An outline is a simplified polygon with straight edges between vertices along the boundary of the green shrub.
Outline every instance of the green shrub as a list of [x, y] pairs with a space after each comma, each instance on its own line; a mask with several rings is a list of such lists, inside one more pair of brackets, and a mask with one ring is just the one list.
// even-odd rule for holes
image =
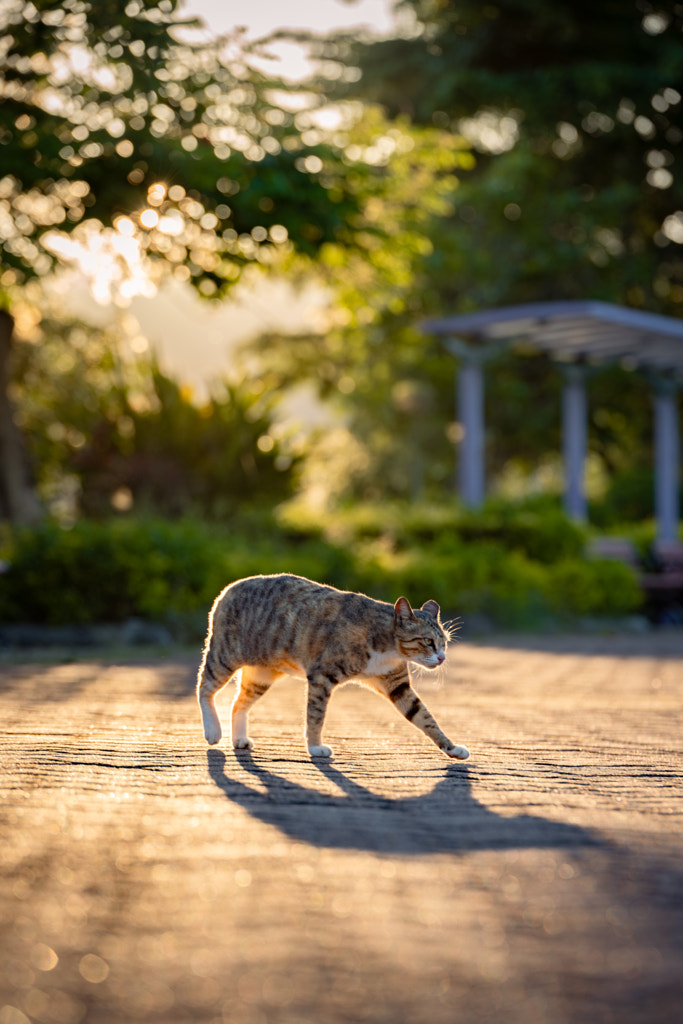
[[498, 545], [508, 551], [520, 551], [532, 560], [550, 564], [560, 559], [580, 556], [585, 544], [585, 532], [567, 517], [555, 499], [540, 498], [518, 503], [491, 501], [476, 511], [465, 509], [454, 501], [435, 503], [386, 502], [369, 504], [358, 504], [332, 511], [314, 511], [295, 501], [282, 506], [278, 511], [278, 523], [291, 537], [312, 536], [323, 537], [334, 543], [350, 544], [381, 538], [396, 549], [412, 549], [417, 544], [435, 544], [441, 548], [455, 541], [470, 543], [484, 542]]
[[585, 544], [585, 534], [581, 527], [569, 519], [561, 508], [553, 501], [543, 499], [518, 505], [499, 502], [491, 503], [478, 512], [468, 511], [463, 517], [459, 529], [460, 536], [467, 541], [490, 539], [499, 541], [506, 549], [521, 552], [534, 561], [550, 564], [558, 560], [580, 556]]
[[592, 502], [590, 506], [590, 520], [598, 527], [604, 529], [619, 523], [633, 523], [638, 522], [652, 515], [654, 504], [654, 474], [651, 466], [636, 466], [615, 474], [612, 478], [605, 494], [600, 500]]
[[51, 522], [31, 530], [17, 530], [8, 552], [9, 569], [0, 578], [0, 618], [5, 621], [27, 621], [52, 625], [72, 623], [119, 622], [134, 615], [157, 620], [169, 612], [184, 611], [206, 601], [216, 584], [220, 560], [214, 544], [208, 542], [199, 525], [122, 519], [103, 523], [84, 520], [68, 531]]
[[642, 605], [643, 598], [633, 570], [624, 564], [610, 560], [596, 560], [592, 561], [566, 560], [548, 568], [547, 597], [554, 608], [581, 615], [616, 616], [632, 612]]
[[263, 509], [236, 517], [220, 528], [189, 519], [173, 521], [127, 517], [104, 522], [82, 520], [68, 530], [51, 523], [11, 533], [1, 554], [10, 568], [0, 575], [0, 621], [53, 625], [125, 621], [131, 617], [179, 623], [188, 615], [193, 622], [203, 622], [213, 599], [225, 585], [242, 577], [259, 573], [290, 572], [393, 602], [402, 593], [417, 605], [432, 597], [448, 616], [482, 612], [503, 626], [529, 626], [561, 614], [618, 615], [632, 611], [643, 602], [632, 571], [617, 562], [588, 562], [575, 555], [577, 535], [552, 509], [545, 524], [540, 509], [486, 508], [480, 518], [446, 504], [432, 508], [394, 504], [386, 506], [361, 506], [324, 516], [295, 517], [291, 506], [274, 516]]
[[344, 587], [352, 582], [348, 552], [320, 541], [307, 541], [295, 548], [282, 541], [272, 523], [255, 537], [241, 530], [209, 528], [200, 522], [126, 518], [103, 522], [81, 521], [68, 530], [50, 522], [34, 529], [17, 530], [2, 552], [10, 568], [0, 576], [0, 621], [53, 625], [121, 622], [131, 617], [162, 620], [208, 608], [219, 591], [230, 582], [247, 575], [284, 571], [306, 575]]
[[356, 578], [359, 588], [375, 596], [394, 601], [402, 593], [418, 606], [430, 597], [438, 601], [445, 616], [450, 617], [476, 612], [484, 613], [501, 624], [513, 626], [529, 624], [543, 612], [548, 613], [550, 609], [544, 594], [547, 584], [547, 568], [529, 561], [523, 554], [506, 552], [501, 546], [487, 543], [468, 545], [453, 542], [448, 551], [427, 545], [406, 551], [392, 552], [378, 544], [366, 546], [364, 556], [356, 559]]

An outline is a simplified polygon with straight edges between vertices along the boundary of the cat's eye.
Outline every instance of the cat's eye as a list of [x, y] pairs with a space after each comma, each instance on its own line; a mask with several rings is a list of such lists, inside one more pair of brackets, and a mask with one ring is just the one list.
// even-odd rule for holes
[[430, 638], [425, 638], [425, 642], [427, 646], [434, 650], [436, 650], [436, 646], [434, 640]]

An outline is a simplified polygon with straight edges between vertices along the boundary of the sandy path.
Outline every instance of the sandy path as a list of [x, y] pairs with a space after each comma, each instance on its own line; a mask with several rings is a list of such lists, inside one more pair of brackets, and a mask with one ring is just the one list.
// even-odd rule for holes
[[473, 751], [467, 764], [450, 763], [376, 695], [350, 686], [333, 697], [326, 734], [337, 755], [330, 765], [312, 764], [301, 741], [303, 684], [289, 680], [273, 689], [252, 714], [253, 755], [238, 758], [226, 746], [206, 752], [193, 693], [194, 660], [7, 665], [0, 670], [0, 1024], [186, 1024], [404, 1024], [566, 1024], [670, 1024], [683, 1020], [683, 635], [542, 639], [457, 646], [442, 686], [427, 676], [417, 687], [447, 733]]

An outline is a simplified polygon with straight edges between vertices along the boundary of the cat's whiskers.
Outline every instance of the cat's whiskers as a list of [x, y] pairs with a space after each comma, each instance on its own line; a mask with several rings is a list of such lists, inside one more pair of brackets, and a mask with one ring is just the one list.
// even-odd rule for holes
[[462, 618], [456, 617], [441, 624], [448, 644], [455, 642], [459, 639], [458, 634], [462, 627]]
[[436, 688], [441, 688], [444, 682], [446, 669], [448, 664], [448, 656], [446, 660], [439, 665], [431, 668], [416, 661], [410, 663], [411, 675], [418, 679], [426, 679], [435, 684]]

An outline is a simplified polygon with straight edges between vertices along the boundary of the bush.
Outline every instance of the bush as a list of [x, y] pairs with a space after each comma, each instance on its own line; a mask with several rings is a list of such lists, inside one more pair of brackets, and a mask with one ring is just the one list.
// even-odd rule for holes
[[266, 510], [243, 513], [221, 528], [188, 519], [173, 521], [121, 517], [107, 522], [80, 521], [68, 530], [51, 523], [11, 533], [2, 555], [10, 566], [0, 577], [0, 621], [54, 625], [122, 622], [132, 617], [168, 622], [175, 629], [185, 616], [202, 623], [215, 596], [230, 581], [258, 573], [290, 572], [394, 602], [401, 593], [417, 606], [430, 598], [437, 600], [446, 616], [482, 612], [501, 625], [530, 627], [547, 617], [568, 614], [617, 615], [634, 610], [642, 599], [631, 570], [615, 562], [586, 562], [575, 554], [579, 532], [552, 509], [546, 523], [539, 509], [488, 507], [480, 518], [451, 506], [420, 507], [392, 504], [385, 506], [361, 506], [324, 516], [299, 515], [293, 506], [279, 510], [275, 518]]
[[590, 519], [599, 528], [608, 528], [620, 523], [633, 523], [642, 521], [653, 514], [654, 500], [654, 474], [651, 466], [634, 467], [616, 474], [612, 478], [605, 494], [599, 501], [592, 502], [590, 506]]
[[441, 547], [427, 545], [393, 553], [376, 546], [374, 553], [367, 550], [364, 558], [358, 558], [356, 575], [360, 589], [393, 602], [402, 593], [418, 606], [429, 598], [437, 600], [445, 616], [459, 616], [474, 612], [485, 613], [501, 624], [517, 625], [530, 620], [543, 603], [544, 568], [531, 562], [521, 555], [507, 552], [500, 546], [491, 544], [465, 545], [457, 541]]
[[558, 610], [583, 615], [596, 615], [617, 616], [631, 612], [642, 606], [643, 596], [633, 570], [628, 566], [613, 560], [573, 561], [568, 560], [549, 567], [546, 593], [552, 607]]
[[169, 613], [184, 611], [206, 601], [217, 582], [219, 555], [198, 525], [122, 519], [105, 523], [82, 521], [68, 531], [51, 522], [35, 529], [17, 531], [9, 550], [9, 569], [0, 579], [0, 618], [10, 622], [27, 621], [49, 625], [123, 621], [131, 616], [158, 619]]
[[454, 501], [439, 503], [413, 503], [387, 502], [355, 505], [332, 511], [316, 512], [296, 501], [281, 506], [278, 512], [278, 522], [290, 537], [318, 535], [336, 543], [354, 544], [367, 539], [382, 538], [395, 549], [410, 549], [421, 543], [444, 545], [455, 539], [467, 543], [485, 542], [498, 545], [508, 551], [519, 551], [532, 560], [550, 564], [560, 559], [580, 556], [585, 544], [585, 533], [580, 526], [569, 520], [555, 499], [543, 497], [519, 503], [492, 501], [476, 511], [465, 509]]
[[437, 600], [447, 615], [483, 613], [499, 624], [516, 628], [532, 626], [540, 621], [563, 615], [617, 616], [635, 611], [642, 603], [642, 595], [631, 569], [617, 562], [565, 559], [553, 565], [533, 561], [519, 551], [507, 551], [500, 545], [480, 543], [468, 545], [452, 545], [449, 551], [430, 546], [392, 553], [378, 545], [366, 547], [364, 557], [357, 556], [355, 579], [357, 586], [374, 596], [393, 601], [402, 593], [418, 604], [429, 598]]
[[466, 512], [459, 527], [460, 536], [468, 542], [495, 538], [507, 549], [524, 553], [529, 559], [549, 565], [561, 559], [580, 557], [585, 545], [586, 538], [583, 529], [569, 519], [556, 501], [544, 498], [518, 504], [492, 502], [479, 512]]
[[171, 621], [182, 615], [208, 609], [219, 591], [233, 580], [252, 574], [290, 571], [344, 586], [353, 579], [347, 551], [317, 540], [305, 542], [294, 549], [277, 536], [272, 521], [255, 536], [245, 531], [213, 528], [192, 520], [171, 521], [126, 518], [103, 522], [81, 521], [68, 530], [53, 523], [15, 531], [2, 553], [10, 568], [0, 576], [0, 621], [54, 625], [122, 622], [131, 617]]
[[56, 515], [73, 519], [81, 515], [107, 518], [115, 508], [134, 507], [136, 512], [177, 518], [194, 513], [216, 521], [245, 502], [282, 501], [292, 493], [293, 469], [299, 457], [285, 449], [279, 431], [273, 427], [276, 390], [272, 378], [250, 376], [242, 384], [216, 383], [211, 397], [199, 406], [189, 390], [162, 372], [155, 359], [120, 360], [116, 335], [74, 323], [46, 319], [41, 322], [41, 343], [16, 345], [16, 400], [41, 496]]

